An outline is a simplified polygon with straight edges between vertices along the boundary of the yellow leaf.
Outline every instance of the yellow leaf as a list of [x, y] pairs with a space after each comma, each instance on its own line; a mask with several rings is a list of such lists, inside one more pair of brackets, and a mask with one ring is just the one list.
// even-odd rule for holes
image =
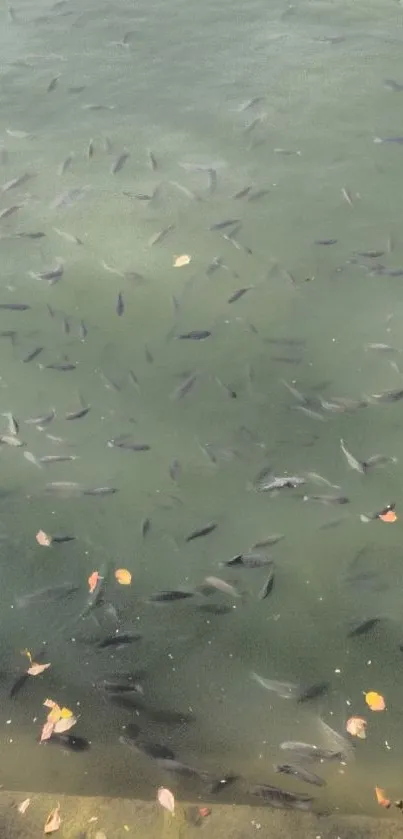
[[68, 708], [66, 707], [62, 707], [60, 710], [60, 718], [65, 719], [67, 719], [73, 716], [73, 712]]
[[115, 573], [115, 577], [118, 583], [122, 585], [129, 585], [131, 584], [132, 576], [130, 572], [126, 569], [116, 569]]
[[188, 254], [185, 254], [178, 256], [174, 259], [173, 266], [174, 267], [181, 267], [185, 266], [189, 264], [191, 260], [191, 256], [187, 255]]

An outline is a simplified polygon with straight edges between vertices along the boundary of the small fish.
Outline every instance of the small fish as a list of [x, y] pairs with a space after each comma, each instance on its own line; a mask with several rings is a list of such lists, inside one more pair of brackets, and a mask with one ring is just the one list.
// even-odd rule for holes
[[83, 495], [94, 496], [103, 496], [112, 495], [118, 492], [118, 488], [107, 486], [99, 486], [101, 487], [88, 488], [83, 490]]
[[207, 330], [194, 330], [189, 332], [180, 334], [177, 339], [184, 340], [193, 340], [200, 341], [205, 339], [211, 336], [211, 332]]
[[255, 190], [254, 192], [250, 192], [247, 199], [249, 203], [250, 202], [257, 201], [269, 194], [270, 190], [266, 188], [261, 188], [263, 189]]
[[0, 309], [4, 310], [17, 311], [27, 311], [27, 310], [31, 309], [31, 306], [27, 304], [19, 303], [0, 303]]
[[239, 289], [232, 294], [228, 299], [227, 302], [230, 304], [237, 301], [242, 297], [250, 290], [254, 287], [252, 286], [247, 286], [249, 287], [244, 287]]
[[117, 633], [113, 635], [108, 636], [102, 640], [97, 645], [99, 649], [104, 649], [112, 647], [124, 646], [138, 641], [142, 639], [142, 635], [138, 633], [134, 632], [123, 632], [121, 633]]
[[350, 468], [363, 474], [365, 473], [365, 467], [363, 463], [355, 458], [347, 448], [343, 439], [340, 439], [340, 444], [341, 450], [345, 456], [348, 464]]
[[46, 368], [61, 372], [67, 372], [75, 370], [77, 367], [77, 363], [67, 362], [63, 362], [59, 363], [55, 362], [46, 365]]
[[202, 777], [202, 774], [197, 770], [195, 768], [181, 762], [167, 758], [156, 758], [156, 761], [159, 767], [165, 771], [173, 773], [183, 777], [193, 778], [197, 778]]
[[58, 74], [57, 76], [53, 77], [49, 83], [46, 89], [47, 94], [48, 93], [53, 92], [56, 88], [60, 77]]
[[119, 292], [117, 300], [116, 308], [116, 312], [118, 316], [122, 316], [124, 314], [125, 308], [123, 296], [122, 292]]
[[31, 417], [23, 421], [27, 424], [39, 426], [44, 426], [48, 424], [55, 418], [56, 414], [55, 410], [53, 408], [52, 411], [47, 414], [36, 417]]
[[91, 744], [89, 740], [83, 737], [66, 733], [59, 734], [54, 732], [49, 739], [45, 741], [46, 745], [51, 744], [57, 745], [74, 752], [80, 752], [87, 751], [91, 748]]
[[316, 495], [303, 495], [303, 501], [317, 501], [317, 502], [329, 505], [333, 504], [344, 505], [350, 503], [350, 501], [348, 497], [342, 495], [322, 494]]
[[251, 794], [260, 798], [266, 803], [274, 807], [278, 808], [302, 810], [311, 810], [315, 799], [301, 793], [294, 793], [276, 788], [265, 784], [254, 785], [250, 790]]
[[303, 759], [316, 760], [320, 761], [325, 760], [334, 761], [332, 760], [342, 761], [344, 757], [343, 751], [322, 748], [315, 745], [297, 741], [285, 741], [280, 744], [280, 749], [287, 751], [293, 752]]
[[273, 569], [269, 574], [269, 575], [258, 594], [258, 600], [263, 600], [267, 598], [273, 590], [275, 579], [275, 574]]
[[380, 618], [375, 617], [362, 621], [357, 625], [350, 630], [347, 634], [348, 638], [358, 637], [362, 635], [367, 634], [372, 629], [380, 622]]
[[72, 412], [68, 412], [65, 416], [66, 420], [70, 421], [82, 418], [86, 416], [89, 412], [91, 408], [91, 406], [83, 406], [83, 407], [77, 410]]
[[26, 445], [27, 444], [20, 440], [15, 436], [13, 435], [1, 435], [0, 438], [0, 444], [4, 444], [9, 446], [12, 447], [22, 447]]
[[205, 578], [204, 582], [207, 587], [210, 588], [216, 589], [221, 592], [229, 595], [235, 598], [241, 597], [240, 593], [239, 593], [234, 586], [223, 580], [214, 576], [209, 576]]
[[174, 224], [172, 224], [164, 228], [156, 233], [148, 240], [148, 244], [150, 247], [160, 243], [174, 228]]
[[209, 228], [210, 231], [218, 230], [222, 230], [231, 227], [240, 223], [240, 218], [229, 218], [231, 219], [227, 219], [214, 223]]
[[267, 679], [260, 676], [256, 673], [252, 671], [251, 678], [267, 691], [276, 693], [279, 696], [286, 699], [295, 698], [296, 695], [297, 685], [293, 683], [283, 682], [277, 680]]
[[207, 790], [212, 794], [216, 794], [227, 788], [230, 784], [231, 785], [239, 780], [239, 776], [233, 775], [227, 775], [222, 778], [216, 779], [211, 782]]
[[275, 764], [274, 767], [276, 773], [288, 775], [294, 777], [298, 780], [318, 786], [325, 786], [326, 784], [325, 780], [301, 766], [298, 767], [291, 764]]
[[74, 153], [70, 153], [61, 163], [58, 168], [58, 173], [60, 176], [64, 174], [68, 170], [69, 170], [74, 159]]
[[84, 244], [82, 240], [66, 231], [64, 231], [56, 227], [51, 228], [61, 237], [65, 239], [67, 241], [78, 245], [82, 245]]
[[374, 144], [381, 144], [390, 143], [394, 144], [403, 145], [403, 136], [397, 136], [383, 137], [375, 136], [373, 139]]
[[145, 539], [150, 531], [151, 527], [151, 520], [148, 516], [142, 521], [141, 528], [141, 533], [143, 538]]
[[234, 200], [238, 200], [243, 198], [247, 196], [251, 191], [253, 186], [249, 185], [236, 192], [232, 197]]
[[239, 554], [228, 560], [220, 563], [220, 567], [237, 567], [242, 566], [248, 568], [258, 568], [273, 565], [273, 560], [270, 558], [261, 554], [251, 553], [249, 554]]
[[147, 155], [148, 153], [148, 158], [150, 166], [152, 170], [152, 171], [156, 171], [158, 167], [158, 164], [155, 156], [151, 150], [148, 150]]
[[23, 174], [10, 180], [1, 186], [1, 192], [7, 192], [22, 185], [32, 177], [32, 175], [28, 173]]
[[28, 355], [23, 358], [23, 363], [29, 363], [39, 356], [42, 351], [43, 353], [44, 347], [37, 347], [31, 351]]
[[181, 472], [181, 466], [179, 460], [175, 457], [171, 462], [169, 468], [169, 474], [172, 480], [176, 482], [179, 477]]
[[311, 418], [325, 423], [326, 419], [328, 419], [318, 412], [311, 409], [303, 405], [297, 405], [293, 406], [293, 410], [298, 410], [302, 413]]
[[194, 592], [189, 591], [173, 590], [164, 590], [153, 594], [148, 598], [148, 602], [152, 603], [153, 602], [174, 602], [176, 601], [190, 598], [194, 596]]
[[315, 244], [325, 246], [330, 246], [336, 244], [338, 240], [336, 239], [317, 239], [319, 240], [315, 240]]
[[274, 476], [271, 470], [266, 469], [259, 473], [254, 482], [254, 485], [257, 491], [270, 491], [288, 488], [296, 488], [305, 484], [306, 482], [305, 478], [294, 476], [290, 476], [278, 477]]
[[171, 392], [170, 397], [171, 400], [174, 401], [182, 399], [193, 387], [196, 381], [197, 377], [197, 373], [191, 373]]
[[400, 401], [403, 397], [403, 389], [395, 389], [393, 390], [384, 391], [378, 394], [372, 394], [371, 398], [376, 400], [380, 402], [395, 402]]
[[41, 456], [38, 460], [42, 463], [53, 463], [73, 461], [79, 459], [79, 455], [62, 455], [56, 454], [58, 455], [49, 455]]
[[8, 428], [9, 434], [16, 436], [19, 432], [19, 425], [18, 421], [13, 415], [11, 412], [5, 412], [1, 414], [3, 415], [2, 416], [6, 417], [8, 421]]
[[350, 192], [346, 187], [342, 187], [341, 192], [342, 195], [346, 202], [352, 207], [354, 206], [353, 198], [352, 197]]
[[45, 603], [49, 601], [67, 598], [71, 596], [79, 591], [79, 586], [66, 582], [58, 585], [42, 588], [35, 591], [17, 597], [15, 602], [17, 607], [21, 609], [29, 606], [41, 603]]
[[322, 681], [314, 684], [300, 691], [297, 697], [297, 703], [301, 704], [305, 702], [322, 696], [329, 691], [330, 683], [326, 681]]
[[274, 534], [262, 540], [255, 542], [252, 547], [252, 550], [272, 546], [276, 544], [284, 538], [284, 534]]
[[193, 531], [187, 536], [185, 542], [189, 542], [201, 537], [208, 535], [214, 531], [217, 527], [217, 522], [211, 522], [201, 528], [197, 529]]
[[124, 150], [116, 159], [112, 164], [110, 169], [110, 173], [114, 175], [118, 173], [123, 167], [127, 161], [130, 155], [128, 151]]

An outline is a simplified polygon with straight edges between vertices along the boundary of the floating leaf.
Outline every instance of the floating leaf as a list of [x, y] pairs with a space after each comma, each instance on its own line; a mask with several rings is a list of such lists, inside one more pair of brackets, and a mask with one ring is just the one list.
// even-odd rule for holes
[[385, 791], [379, 787], [375, 787], [375, 793], [378, 804], [383, 807], [387, 809], [389, 808], [391, 804], [390, 800], [386, 798]]
[[370, 691], [365, 694], [365, 700], [367, 704], [372, 711], [381, 711], [385, 710], [386, 706], [385, 700], [383, 696], [378, 693], [374, 691]]
[[352, 717], [347, 720], [346, 729], [348, 733], [361, 739], [366, 739], [366, 731], [367, 721], [360, 717]]
[[54, 725], [61, 717], [61, 710], [59, 706], [55, 704], [55, 705], [49, 713], [47, 719], [48, 722], [53, 724]]
[[36, 676], [41, 674], [42, 673], [52, 665], [49, 663], [43, 664], [32, 662], [31, 666], [28, 668], [27, 672], [29, 675]]
[[60, 717], [63, 719], [68, 719], [72, 717], [73, 717], [73, 713], [70, 709], [66, 707], [62, 707], [60, 711]]
[[18, 809], [19, 813], [23, 815], [29, 807], [31, 800], [30, 798], [27, 798], [18, 805]]
[[44, 833], [47, 834], [52, 833], [56, 831], [60, 828], [61, 821], [60, 814], [60, 804], [55, 809], [50, 812], [46, 820], [44, 827]]
[[44, 706], [50, 708], [55, 708], [56, 706], [58, 707], [56, 702], [53, 700], [49, 698], [47, 698], [43, 703]]
[[102, 578], [97, 570], [96, 570], [88, 577], [89, 591], [92, 594], [96, 588], [96, 587], [98, 583]]
[[176, 257], [175, 258], [173, 263], [173, 267], [181, 267], [185, 266], [189, 264], [191, 260], [191, 256], [187, 255], [188, 254], [184, 254]]
[[52, 543], [52, 538], [42, 530], [39, 530], [36, 535], [36, 539], [39, 545], [44, 546], [50, 546]]
[[169, 789], [162, 787], [158, 787], [157, 797], [159, 802], [162, 807], [167, 810], [174, 815], [175, 807], [175, 801], [174, 797], [172, 793]]
[[120, 585], [129, 585], [131, 584], [132, 576], [130, 572], [126, 569], [116, 569], [115, 572], [115, 577], [117, 581]]
[[77, 722], [77, 718], [73, 715], [68, 718], [60, 718], [54, 725], [54, 733], [63, 733], [71, 729]]
[[54, 723], [48, 720], [47, 720], [43, 726], [41, 734], [40, 742], [42, 743], [50, 738], [54, 730]]

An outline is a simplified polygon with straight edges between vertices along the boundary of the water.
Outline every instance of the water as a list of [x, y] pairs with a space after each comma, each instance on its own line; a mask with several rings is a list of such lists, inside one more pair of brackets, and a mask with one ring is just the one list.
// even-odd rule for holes
[[[272, 763], [285, 760], [279, 742], [294, 739], [329, 747], [318, 716], [341, 733], [352, 713], [368, 717], [368, 737], [349, 764], [318, 766], [329, 785], [317, 794], [317, 807], [373, 813], [373, 786], [383, 786], [393, 800], [402, 794], [397, 779], [403, 751], [400, 729], [401, 657], [401, 583], [400, 520], [388, 529], [379, 519], [364, 526], [359, 517], [399, 500], [402, 455], [400, 404], [379, 404], [338, 412], [325, 406], [337, 396], [359, 401], [384, 390], [401, 388], [400, 277], [381, 274], [403, 266], [400, 220], [400, 144], [373, 141], [401, 135], [400, 92], [384, 82], [390, 78], [399, 84], [402, 6], [394, 2], [267, 4], [145, 3], [20, 2], [2, 14], [2, 184], [27, 172], [33, 177], [2, 195], [0, 209], [22, 205], [1, 223], [2, 285], [0, 303], [24, 302], [29, 311], [0, 311], [0, 331], [16, 330], [14, 341], [1, 337], [1, 405], [18, 419], [24, 448], [2, 446], [1, 550], [2, 783], [8, 788], [152, 797], [160, 783], [203, 796], [205, 786], [179, 782], [118, 741], [127, 724], [137, 721], [145, 738], [167, 744], [182, 761], [215, 775], [232, 772], [246, 779], [228, 792], [228, 800], [245, 800], [249, 784], [264, 782], [301, 790], [301, 785], [273, 774]], [[47, 695], [81, 715], [74, 732], [91, 740], [91, 750], [78, 755], [38, 743]], [[112, 705], [100, 687], [103, 679], [142, 669], [145, 707], [194, 715], [170, 724]], [[274, 533], [286, 537], [267, 552], [276, 560], [275, 589], [265, 601], [257, 599], [268, 569], [222, 568], [218, 565]], [[320, 473], [341, 490], [313, 484], [272, 494], [253, 492], [252, 479], [269, 463], [276, 475]], [[193, 589], [213, 574], [237, 586], [243, 599], [220, 594], [161, 605], [147, 602], [160, 589]], [[249, 674], [306, 685], [328, 680], [330, 694], [301, 705], [262, 690]], [[52, 666], [42, 677], [31, 678], [14, 701], [8, 697], [11, 685], [27, 663], [19, 651], [43, 647]], [[16, 597], [67, 580], [80, 588], [70, 599], [17, 609]], [[362, 461], [379, 452], [398, 459], [363, 476], [348, 469], [339, 439]], [[116, 630], [116, 613], [123, 630], [141, 631], [143, 640], [118, 651], [98, 650], [95, 643]], [[91, 572], [108, 575], [105, 606], [83, 619]], [[119, 492], [103, 497], [45, 492], [50, 481], [75, 481], [85, 488], [112, 486]], [[25, 449], [35, 455], [74, 454], [77, 460], [38, 467], [23, 456]], [[42, 549], [34, 540], [37, 530], [76, 537], [74, 541]], [[349, 505], [329, 507], [302, 497], [326, 492], [348, 495]], [[383, 619], [368, 636], [346, 639], [351, 626], [371, 616]], [[366, 710], [363, 691], [384, 693], [388, 711], [379, 715]], [[284, 380], [306, 394], [319, 418], [300, 411]], [[106, 445], [126, 433], [133, 442], [151, 445], [150, 451], [136, 452]], [[64, 265], [63, 277], [53, 285], [32, 275], [57, 266]], [[54, 420], [40, 429], [23, 421], [55, 409]], [[119, 566], [132, 572], [132, 586], [120, 587], [112, 577]], [[218, 525], [210, 535], [186, 543], [187, 535], [213, 521]], [[240, 219], [242, 226], [231, 242], [232, 229], [209, 229], [227, 219]], [[176, 338], [194, 329], [213, 333], [203, 342]], [[64, 417], [82, 405], [91, 406], [87, 416], [70, 422]], [[194, 386], [179, 400], [174, 391], [193, 373]], [[229, 606], [224, 614], [205, 614], [198, 605]], [[190, 265], [174, 269], [174, 258], [189, 253]], [[66, 373], [46, 366], [69, 362], [78, 366]], [[129, 155], [119, 172], [110, 171], [125, 149]], [[377, 342], [393, 345], [393, 353], [367, 348]], [[232, 304], [227, 302], [239, 288], [252, 288]], [[37, 346], [45, 349], [30, 363], [23, 361]], [[120, 318], [115, 310], [120, 292], [126, 309]], [[159, 243], [149, 244], [156, 233], [172, 226]], [[175, 480], [169, 475], [174, 459], [181, 465]], [[40, 238], [14, 237], [22, 232], [47, 234]], [[379, 258], [356, 255], [370, 250], [383, 251]], [[142, 536], [144, 519], [151, 518], [150, 532]]]

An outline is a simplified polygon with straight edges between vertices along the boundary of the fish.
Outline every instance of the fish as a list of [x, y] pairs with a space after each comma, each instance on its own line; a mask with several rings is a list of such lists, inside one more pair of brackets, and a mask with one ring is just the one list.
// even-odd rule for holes
[[239, 554], [228, 560], [219, 563], [221, 567], [235, 567], [258, 568], [273, 565], [273, 559], [258, 553], [252, 553], [248, 554]]
[[147, 443], [136, 443], [120, 438], [112, 438], [107, 442], [107, 446], [111, 448], [114, 447], [120, 448], [137, 452], [143, 452], [151, 450], [151, 445]]
[[233, 303], [237, 301], [242, 297], [250, 290], [254, 287], [252, 286], [247, 286], [249, 287], [244, 287], [240, 288], [233, 293], [228, 299], [227, 301], [229, 304]]
[[125, 308], [123, 296], [122, 292], [119, 292], [117, 300], [116, 308], [116, 312], [118, 316], [122, 316], [124, 313]]
[[350, 501], [348, 497], [341, 495], [324, 494], [320, 495], [303, 495], [303, 501], [316, 501], [325, 504], [335, 504], [344, 505], [350, 503]]
[[100, 641], [97, 645], [99, 649], [104, 649], [112, 647], [116, 648], [120, 646], [125, 646], [134, 642], [141, 640], [143, 636], [136, 632], [131, 632], [118, 632], [112, 635], [106, 637]]
[[230, 218], [212, 224], [209, 228], [210, 231], [221, 230], [231, 227], [240, 223], [241, 220], [238, 218]]
[[321, 681], [301, 690], [296, 698], [297, 703], [301, 704], [305, 702], [310, 700], [315, 699], [329, 692], [330, 684], [328, 681]]
[[194, 592], [190, 591], [172, 590], [164, 590], [155, 593], [149, 596], [148, 601], [149, 603], [156, 602], [174, 602], [176, 601], [190, 598], [194, 596]]
[[364, 463], [360, 461], [353, 455], [351, 453], [347, 448], [343, 439], [340, 439], [340, 444], [341, 450], [345, 456], [345, 457], [350, 468], [362, 474], [366, 473], [365, 472], [365, 468]]
[[307, 811], [311, 810], [314, 802], [314, 799], [302, 793], [294, 793], [276, 788], [276, 787], [265, 784], [259, 784], [251, 787], [250, 791], [252, 795], [261, 798], [265, 803], [277, 808], [302, 810]]
[[80, 494], [83, 492], [83, 488], [79, 483], [70, 481], [56, 481], [45, 484], [45, 492], [55, 494], [61, 496], [68, 496]]
[[17, 311], [26, 311], [32, 308], [31, 307], [31, 306], [27, 304], [21, 303], [0, 303], [0, 309], [4, 310]]
[[31, 417], [23, 421], [27, 424], [39, 426], [44, 426], [48, 424], [55, 418], [56, 414], [55, 410], [53, 408], [52, 411], [47, 414], [41, 415], [37, 417]]
[[241, 595], [234, 586], [227, 582], [221, 579], [214, 576], [209, 576], [204, 579], [205, 585], [209, 588], [216, 589], [221, 592], [229, 595], [235, 598], [240, 598]]
[[82, 240], [66, 231], [64, 231], [56, 227], [51, 228], [62, 238], [63, 238], [67, 241], [78, 245], [83, 245], [84, 243]]
[[333, 238], [334, 239], [331, 238], [327, 239], [321, 239], [315, 240], [315, 244], [319, 245], [328, 246], [336, 244], [338, 240]]
[[52, 362], [54, 363], [46, 364], [46, 368], [61, 372], [67, 372], [75, 370], [77, 367], [77, 363], [65, 362], [57, 363], [59, 362]]
[[2, 416], [6, 417], [8, 421], [8, 428], [9, 434], [16, 436], [19, 432], [19, 425], [18, 421], [11, 412], [2, 412]]
[[22, 447], [26, 445], [26, 443], [17, 438], [15, 435], [0, 435], [0, 444], [4, 444], [9, 446], [12, 447]]
[[383, 82], [384, 86], [395, 92], [399, 92], [403, 91], [403, 84], [399, 83], [392, 79], [385, 79]]
[[[206, 614], [211, 615], [221, 615], [228, 614], [233, 611], [234, 607], [224, 604], [206, 603], [202, 603], [197, 606], [198, 610]], [[403, 651], [403, 644], [402, 649]]]
[[180, 475], [181, 471], [181, 466], [179, 460], [175, 457], [171, 462], [169, 468], [169, 475], [173, 481], [177, 481]]
[[258, 600], [263, 600], [267, 598], [273, 590], [275, 579], [275, 575], [274, 570], [272, 570], [263, 585], [258, 594]]
[[181, 340], [193, 340], [200, 341], [205, 339], [211, 336], [211, 331], [207, 330], [193, 330], [186, 333], [182, 333], [176, 337]]
[[23, 363], [29, 363], [34, 360], [43, 352], [44, 348], [45, 347], [36, 347], [26, 356], [23, 359]]
[[191, 532], [185, 539], [186, 542], [190, 542], [198, 538], [208, 535], [214, 531], [217, 527], [217, 522], [210, 522], [204, 526]]
[[368, 633], [372, 629], [379, 623], [381, 619], [377, 617], [373, 617], [375, 618], [370, 618], [360, 622], [360, 623], [347, 632], [347, 637], [350, 638], [357, 637]]
[[147, 153], [150, 166], [152, 170], [152, 171], [156, 171], [158, 167], [158, 164], [155, 156], [151, 150], [148, 150]]
[[64, 265], [62, 261], [58, 260], [54, 268], [40, 272], [29, 271], [28, 276], [33, 279], [44, 281], [48, 282], [50, 285], [54, 285], [63, 275], [64, 271]]
[[376, 466], [381, 466], [385, 465], [389, 463], [397, 463], [397, 458], [393, 456], [388, 456], [380, 454], [376, 454], [372, 456], [362, 462], [366, 470], [367, 470]]
[[248, 185], [235, 193], [232, 197], [232, 199], [237, 200], [241, 199], [245, 197], [250, 193], [252, 189], [252, 185]]
[[276, 544], [284, 538], [284, 534], [274, 534], [262, 540], [255, 542], [252, 546], [252, 550], [272, 546]]
[[110, 173], [114, 175], [118, 173], [123, 167], [127, 161], [130, 155], [128, 151], [124, 150], [113, 162], [110, 169]]
[[304, 405], [297, 405], [292, 407], [293, 410], [298, 410], [303, 413], [307, 416], [318, 421], [324, 422], [328, 419], [319, 412], [307, 407]]
[[24, 206], [23, 204], [19, 204], [17, 205], [13, 205], [5, 208], [0, 211], [0, 220], [7, 218], [12, 215]]
[[316, 774], [308, 770], [301, 766], [295, 766], [291, 764], [275, 764], [274, 769], [276, 773], [292, 776], [298, 780], [318, 786], [325, 786], [326, 784], [325, 780]]
[[391, 143], [401, 145], [403, 145], [403, 136], [395, 136], [383, 137], [375, 136], [373, 139], [374, 144], [378, 144]]
[[296, 696], [297, 686], [295, 683], [283, 682], [276, 680], [264, 678], [254, 672], [251, 673], [251, 678], [267, 691], [275, 693], [282, 698], [286, 699], [295, 698]]
[[15, 601], [16, 606], [20, 609], [25, 608], [31, 605], [35, 605], [41, 603], [46, 603], [50, 601], [64, 599], [70, 597], [79, 591], [79, 587], [76, 585], [69, 582], [65, 582], [54, 586], [49, 586], [18, 596]]
[[40, 457], [39, 460], [40, 463], [53, 463], [73, 461], [79, 459], [79, 455], [66, 455], [59, 454], [55, 455], [45, 455]]
[[171, 400], [174, 401], [182, 399], [193, 387], [196, 381], [197, 377], [197, 373], [191, 373], [171, 392], [170, 397]]
[[83, 492], [84, 495], [93, 496], [103, 496], [112, 495], [118, 492], [118, 490], [116, 487], [106, 486], [99, 486], [101, 487], [96, 487], [84, 489]]
[[376, 400], [380, 402], [393, 402], [400, 401], [403, 397], [403, 389], [392, 389], [394, 390], [389, 390], [382, 392], [378, 394], [372, 394], [371, 398]]
[[209, 784], [208, 791], [212, 794], [216, 794], [220, 792], [239, 780], [239, 776], [235, 775], [227, 775], [221, 778], [215, 779]]
[[280, 749], [292, 752], [296, 754], [301, 758], [305, 759], [322, 761], [325, 760], [331, 761], [335, 760], [340, 761], [344, 760], [344, 755], [343, 751], [323, 748], [313, 744], [310, 744], [298, 741], [285, 741], [280, 744]]
[[160, 243], [170, 232], [174, 230], [174, 226], [175, 225], [171, 224], [152, 235], [148, 241], [148, 246], [153, 246]]
[[22, 185], [32, 177], [34, 177], [29, 173], [25, 173], [21, 175], [10, 180], [3, 184], [0, 188], [2, 192], [7, 192]]
[[72, 412], [68, 412], [65, 416], [65, 420], [71, 421], [85, 417], [89, 412], [91, 408], [91, 406], [83, 406], [83, 407], [77, 410]]
[[168, 758], [156, 758], [156, 761], [159, 767], [165, 771], [173, 773], [183, 777], [194, 778], [200, 778], [204, 776], [201, 773], [193, 767], [176, 760]]
[[175, 754], [168, 746], [158, 743], [147, 741], [138, 737], [133, 737], [126, 734], [119, 737], [119, 742], [145, 754], [150, 758], [175, 761]]
[[296, 488], [305, 484], [306, 482], [305, 478], [294, 476], [275, 477], [271, 470], [265, 469], [260, 472], [255, 479], [254, 484], [257, 491], [271, 491], [286, 488]]

